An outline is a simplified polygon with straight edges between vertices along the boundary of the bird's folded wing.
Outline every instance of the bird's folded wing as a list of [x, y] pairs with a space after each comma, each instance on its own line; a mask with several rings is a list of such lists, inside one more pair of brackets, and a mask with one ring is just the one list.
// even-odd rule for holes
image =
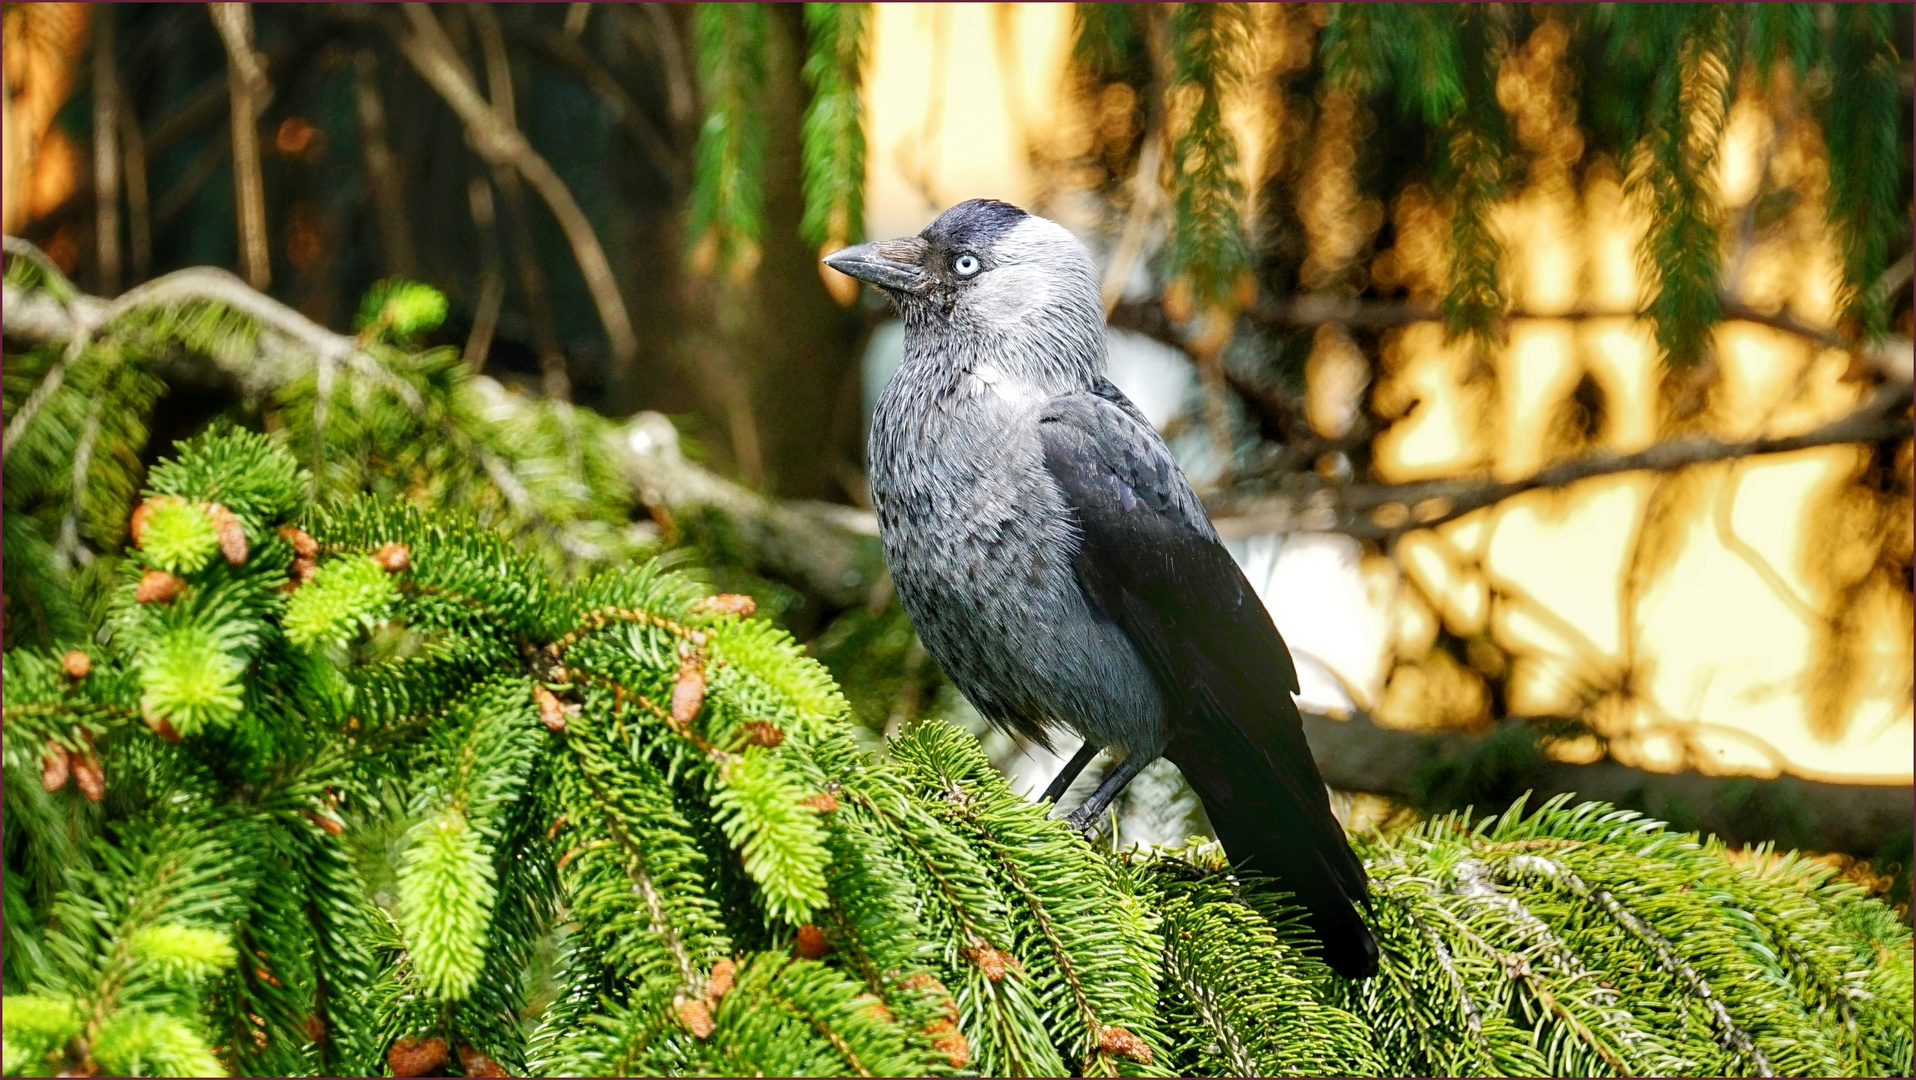
[[1186, 694], [1185, 706], [1218, 718], [1230, 729], [1214, 736], [1264, 755], [1285, 791], [1314, 823], [1337, 829], [1290, 693], [1299, 685], [1290, 654], [1259, 598], [1218, 538], [1196, 496], [1160, 438], [1122, 397], [1079, 393], [1052, 398], [1037, 414], [1045, 465], [1072, 508], [1081, 542], [1075, 569], [1090, 601], [1126, 632], [1169, 695]]

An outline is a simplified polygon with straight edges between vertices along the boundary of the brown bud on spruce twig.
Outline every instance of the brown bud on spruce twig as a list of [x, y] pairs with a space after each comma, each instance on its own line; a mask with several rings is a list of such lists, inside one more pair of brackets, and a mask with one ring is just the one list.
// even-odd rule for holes
[[1119, 1054], [1141, 1064], [1150, 1065], [1152, 1058], [1151, 1047], [1139, 1036], [1122, 1027], [1116, 1026], [1104, 1026], [1099, 1031], [1099, 1049], [1108, 1053]]
[[148, 570], [142, 576], [137, 587], [135, 597], [136, 601], [142, 604], [155, 603], [170, 603], [177, 598], [186, 583], [179, 576], [160, 570]]
[[706, 679], [702, 657], [694, 653], [686, 656], [682, 659], [672, 693], [670, 714], [673, 721], [680, 725], [686, 724], [696, 717], [702, 706], [706, 691]]
[[675, 1001], [675, 1008], [681, 1022], [694, 1037], [702, 1040], [710, 1036], [715, 1027], [708, 1005], [703, 1000], [691, 999], [680, 996]]
[[61, 790], [67, 783], [70, 773], [69, 755], [65, 749], [55, 742], [49, 741], [47, 745], [48, 749], [43, 756], [42, 782], [44, 790], [54, 792]]
[[242, 565], [249, 555], [249, 545], [243, 528], [236, 516], [220, 503], [207, 504], [206, 512], [218, 534], [221, 553], [231, 565]]
[[534, 686], [533, 695], [542, 722], [549, 730], [560, 734], [566, 730], [566, 718], [563, 704], [553, 692], [542, 686]]
[[171, 724], [168, 718], [154, 714], [143, 714], [142, 719], [156, 735], [168, 742], [177, 742], [181, 741], [181, 736]]
[[317, 542], [303, 530], [295, 526], [288, 525], [278, 528], [278, 535], [287, 541], [293, 549], [296, 558], [312, 560], [316, 560], [319, 550]]
[[756, 611], [756, 602], [752, 597], [742, 594], [716, 594], [695, 602], [691, 607], [694, 612], [718, 615], [729, 615], [741, 617], [748, 617]]
[[395, 541], [383, 545], [372, 554], [372, 560], [389, 573], [397, 573], [407, 570], [410, 564], [410, 553], [407, 545]]
[[62, 668], [65, 675], [70, 679], [76, 681], [86, 678], [90, 672], [91, 666], [91, 660], [87, 653], [77, 650], [71, 650], [65, 654], [62, 660]]
[[505, 1069], [484, 1053], [469, 1045], [461, 1045], [458, 1050], [462, 1071], [466, 1077], [473, 1078], [483, 1077], [488, 1078], [505, 1077], [509, 1075]]
[[447, 1056], [447, 1045], [444, 1039], [437, 1036], [424, 1040], [408, 1036], [396, 1040], [392, 1043], [387, 1055], [389, 1066], [394, 1077], [416, 1077], [428, 1075], [444, 1064]]
[[953, 1069], [963, 1068], [969, 1061], [969, 1042], [953, 1021], [943, 1018], [933, 1019], [924, 1032], [931, 1036], [933, 1048], [944, 1055]]
[[714, 964], [706, 985], [705, 996], [708, 1003], [715, 1005], [734, 987], [736, 967], [735, 962], [730, 958], [722, 958]]
[[1007, 961], [1011, 959], [1009, 955], [985, 942], [981, 941], [966, 951], [967, 955], [980, 969], [991, 982], [1002, 981], [1006, 973]]
[[798, 927], [794, 943], [794, 951], [802, 958], [815, 960], [823, 957], [830, 952], [830, 947], [821, 928], [811, 922]]
[[71, 770], [75, 782], [89, 801], [98, 802], [104, 798], [105, 786], [102, 764], [94, 754], [88, 753], [70, 755]]

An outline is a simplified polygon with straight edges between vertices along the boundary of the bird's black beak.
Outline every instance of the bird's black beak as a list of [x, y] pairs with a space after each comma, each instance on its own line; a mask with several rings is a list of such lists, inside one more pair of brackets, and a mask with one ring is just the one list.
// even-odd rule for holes
[[838, 250], [823, 258], [824, 264], [841, 273], [888, 291], [921, 293], [930, 283], [921, 263], [925, 242], [916, 236], [897, 239], [849, 246]]

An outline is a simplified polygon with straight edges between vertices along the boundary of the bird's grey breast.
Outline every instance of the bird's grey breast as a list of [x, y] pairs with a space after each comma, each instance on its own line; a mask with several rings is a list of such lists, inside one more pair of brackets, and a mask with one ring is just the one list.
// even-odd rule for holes
[[1079, 541], [1066, 498], [1045, 467], [1037, 420], [1050, 394], [987, 368], [949, 375], [906, 367], [888, 385], [874, 414], [870, 470], [871, 488], [887, 560], [901, 601], [930, 653], [987, 718], [1040, 740], [1047, 725], [1060, 722], [1101, 744], [1141, 745], [1154, 742], [1161, 708], [1157, 691], [1122, 631], [1089, 607], [1073, 567]]

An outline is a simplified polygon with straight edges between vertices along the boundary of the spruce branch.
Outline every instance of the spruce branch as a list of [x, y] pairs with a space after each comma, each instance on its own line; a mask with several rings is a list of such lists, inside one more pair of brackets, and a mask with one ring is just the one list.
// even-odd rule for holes
[[870, 5], [861, 3], [806, 4], [805, 17], [809, 52], [802, 73], [814, 89], [801, 126], [805, 207], [800, 229], [808, 242], [824, 251], [860, 240], [864, 235], [865, 133], [860, 84]]

